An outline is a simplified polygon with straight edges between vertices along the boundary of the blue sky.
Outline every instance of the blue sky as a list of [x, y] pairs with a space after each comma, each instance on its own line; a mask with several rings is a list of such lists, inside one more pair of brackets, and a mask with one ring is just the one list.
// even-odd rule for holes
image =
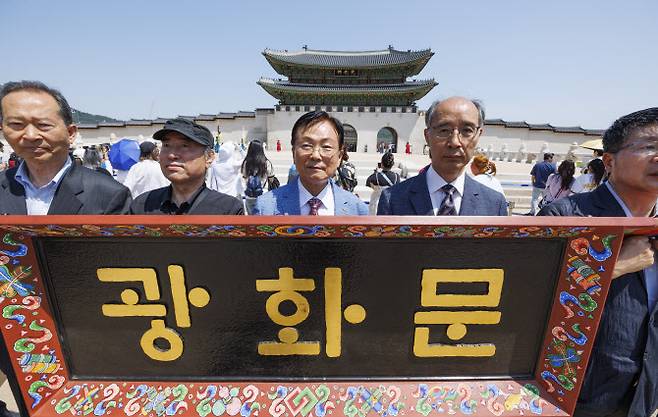
[[483, 99], [489, 117], [566, 126], [580, 125], [587, 128], [605, 128], [617, 117], [635, 110], [658, 105], [658, 0], [598, 1], [423, 1], [334, 0], [329, 2], [291, 1], [146, 1], [132, 0], [92, 1], [0, 0], [0, 5], [0, 82], [21, 79], [38, 79], [62, 90], [74, 107], [84, 111], [124, 119], [209, 114], [274, 106], [277, 102], [255, 83], [262, 76], [278, 76], [260, 53], [266, 48], [296, 50], [307, 44], [311, 49], [346, 50], [386, 49], [390, 44], [401, 50], [431, 48], [436, 54], [417, 78], [435, 78], [440, 84], [417, 104], [425, 108], [434, 99], [458, 94]]

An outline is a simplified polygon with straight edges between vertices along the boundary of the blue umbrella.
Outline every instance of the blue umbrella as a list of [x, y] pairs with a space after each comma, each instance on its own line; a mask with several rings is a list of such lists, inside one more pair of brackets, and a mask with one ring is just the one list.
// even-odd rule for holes
[[140, 160], [140, 150], [139, 143], [134, 140], [124, 138], [112, 145], [109, 152], [109, 159], [114, 169], [123, 170], [128, 170]]

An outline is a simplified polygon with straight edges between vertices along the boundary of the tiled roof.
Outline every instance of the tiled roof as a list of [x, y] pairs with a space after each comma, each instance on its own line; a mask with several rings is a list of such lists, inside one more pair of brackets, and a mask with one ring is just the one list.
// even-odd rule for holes
[[552, 131], [554, 127], [549, 124], [535, 124], [527, 123], [528, 126], [530, 130], [539, 130]]
[[432, 88], [438, 84], [433, 79], [427, 80], [413, 81], [397, 84], [379, 84], [357, 85], [337, 85], [315, 84], [299, 84], [286, 81], [261, 78], [257, 83], [264, 88], [268, 88], [279, 89], [283, 91], [297, 91], [306, 93], [313, 92], [321, 92], [325, 93], [330, 92], [343, 93], [364, 94], [371, 93], [404, 92], [410, 92], [427, 88]]
[[[168, 120], [174, 119], [174, 117], [170, 118], [142, 119], [134, 119], [124, 122], [103, 122], [96, 124], [83, 124], [77, 125], [79, 129], [94, 129], [108, 127], [112, 127], [121, 128], [129, 126], [143, 126], [162, 125]], [[215, 115], [203, 114], [195, 116], [185, 115], [178, 116], [176, 117], [196, 121], [212, 121], [224, 119], [227, 120], [231, 120], [238, 117], [249, 118], [256, 118], [256, 112], [244, 111], [240, 111], [236, 113], [228, 113], [222, 112]]]
[[[522, 121], [506, 121], [502, 119], [487, 119], [484, 126], [502, 126], [506, 128], [523, 128], [533, 130], [542, 130], [551, 131], [557, 133], [570, 133], [583, 134], [589, 136], [602, 136], [606, 130], [594, 129], [585, 129], [579, 126], [571, 127], [565, 127], [553, 126], [549, 124], [533, 124]], [[164, 124], [169, 118], [157, 118], [152, 120], [144, 119], [135, 120], [135, 119], [125, 122], [104, 122], [96, 124], [82, 124], [78, 125], [78, 129], [94, 129], [106, 127], [111, 127], [122, 128], [128, 126], [147, 126]], [[177, 116], [192, 120], [199, 121], [232, 120], [237, 117], [256, 118], [256, 112], [245, 111], [239, 111], [237, 112], [221, 112], [215, 115], [203, 114], [196, 116]], [[274, 112], [273, 108], [258, 108], [257, 112]], [[416, 83], [429, 83], [424, 85], [428, 86], [436, 83], [433, 80], [417, 81]], [[277, 83], [286, 84], [284, 80]], [[347, 88], [360, 87], [358, 86], [350, 86]], [[323, 89], [327, 86], [322, 85]], [[303, 87], [309, 87], [304, 84]], [[404, 90], [395, 90], [400, 91], [404, 92]]]
[[350, 68], [363, 67], [376, 67], [409, 63], [425, 59], [429, 60], [433, 54], [430, 49], [414, 51], [402, 51], [389, 47], [389, 49], [373, 51], [329, 51], [305, 49], [297, 51], [285, 51], [266, 49], [262, 54], [269, 60], [273, 60], [294, 65], [301, 65], [325, 67], [346, 67]]
[[581, 127], [577, 126], [573, 127], [553, 127], [553, 131], [559, 133], [581, 133], [579, 134], [585, 133], [585, 129]]
[[522, 121], [506, 121], [502, 119], [485, 119], [485, 126], [502, 126], [506, 128], [522, 128], [532, 130], [537, 130], [550, 131], [556, 133], [570, 133], [583, 134], [593, 136], [602, 136], [605, 130], [587, 129], [578, 126], [572, 127], [564, 127], [554, 126], [550, 124], [533, 124]]

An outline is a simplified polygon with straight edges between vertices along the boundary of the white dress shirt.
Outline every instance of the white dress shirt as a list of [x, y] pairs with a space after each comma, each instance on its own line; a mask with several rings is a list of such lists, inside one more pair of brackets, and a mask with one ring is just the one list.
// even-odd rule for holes
[[44, 215], [48, 214], [49, 208], [53, 200], [58, 187], [65, 175], [72, 166], [72, 162], [71, 158], [67, 158], [65, 163], [55, 176], [46, 184], [40, 187], [36, 187], [29, 178], [26, 162], [22, 161], [15, 175], [15, 180], [24, 187], [26, 199], [26, 207], [28, 215]]
[[[433, 208], [434, 215], [436, 215], [446, 195], [446, 194], [441, 188], [448, 183], [437, 173], [431, 165], [427, 168], [426, 178], [427, 184]], [[459, 214], [464, 190], [465, 178], [465, 174], [463, 171], [462, 174], [450, 183], [456, 189], [453, 193], [453, 200], [455, 208], [457, 214]]]
[[128, 172], [123, 184], [130, 189], [132, 197], [135, 198], [143, 193], [167, 186], [170, 184], [170, 183], [163, 174], [159, 162], [149, 159], [145, 159], [132, 166]]
[[310, 207], [307, 201], [314, 197], [320, 199], [322, 203], [318, 211], [318, 215], [327, 216], [331, 216], [335, 215], [335, 208], [333, 192], [330, 180], [325, 187], [317, 196], [313, 196], [303, 185], [301, 181], [298, 178], [300, 214], [305, 215], [309, 215], [310, 211]]

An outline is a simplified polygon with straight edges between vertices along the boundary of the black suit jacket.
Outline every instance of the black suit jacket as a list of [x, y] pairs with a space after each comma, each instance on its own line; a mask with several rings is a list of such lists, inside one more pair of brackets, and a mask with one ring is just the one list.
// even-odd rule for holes
[[[379, 200], [377, 214], [382, 215], [433, 215], [433, 207], [426, 180], [427, 167], [423, 172], [416, 176], [383, 190]], [[464, 191], [459, 212], [459, 216], [507, 216], [507, 203], [503, 195], [485, 186], [467, 175], [465, 178]]]
[[[647, 291], [643, 271], [622, 275], [612, 281], [586, 374], [579, 398], [578, 409], [597, 415], [605, 415], [629, 407], [628, 417], [645, 417], [653, 415], [658, 406], [658, 306], [649, 312]], [[573, 195], [557, 200], [544, 208], [537, 214], [541, 216], [626, 217], [624, 210], [604, 183], [591, 192]]]
[[[107, 175], [73, 164], [69, 171], [65, 174], [57, 189], [47, 214], [127, 214], [131, 203], [130, 190]], [[14, 179], [18, 168], [14, 168], [0, 173], [0, 214], [10, 214], [23, 215], [27, 214], [25, 191], [22, 185]]]

